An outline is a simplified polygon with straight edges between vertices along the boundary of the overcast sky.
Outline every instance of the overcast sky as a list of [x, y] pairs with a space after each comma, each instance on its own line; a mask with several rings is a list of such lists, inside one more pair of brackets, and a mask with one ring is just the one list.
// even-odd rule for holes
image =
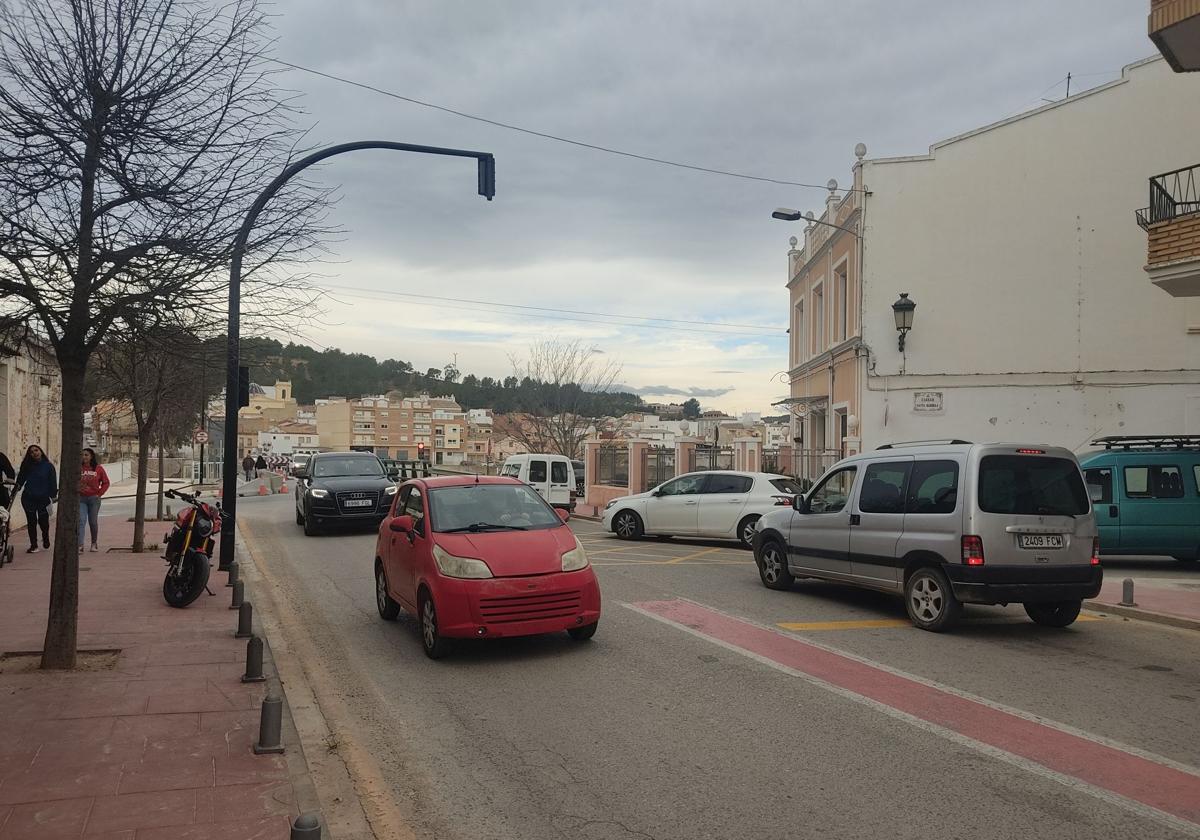
[[[280, 0], [274, 8], [278, 58], [440, 105], [552, 134], [660, 158], [789, 181], [849, 183], [855, 143], [866, 143], [869, 158], [924, 153], [930, 144], [1063, 96], [1069, 70], [1073, 92], [1118, 78], [1122, 66], [1155, 53], [1146, 35], [1147, 3], [1127, 0], [1055, 0], [855, 2], [851, 0], [526, 2], [363, 0]], [[382, 152], [357, 153], [322, 168], [318, 177], [343, 188], [332, 218], [347, 230], [321, 283], [333, 288], [324, 319], [301, 338], [311, 344], [407, 360], [421, 370], [457, 361], [460, 371], [500, 377], [512, 373], [509, 356], [542, 337], [581, 338], [624, 366], [621, 380], [650, 400], [680, 400], [695, 394], [706, 408], [765, 412], [788, 388], [772, 377], [787, 366], [786, 250], [801, 227], [769, 218], [776, 205], [820, 212], [825, 191], [717, 176], [629, 159], [504, 130], [291, 70], [280, 81], [303, 95], [314, 144], [377, 138], [488, 151], [497, 158], [497, 196], [490, 204], [477, 196], [473, 161]], [[582, 312], [754, 325], [769, 329], [721, 328], [685, 324], [623, 325]], [[577, 311], [563, 315], [401, 296], [421, 295]]]

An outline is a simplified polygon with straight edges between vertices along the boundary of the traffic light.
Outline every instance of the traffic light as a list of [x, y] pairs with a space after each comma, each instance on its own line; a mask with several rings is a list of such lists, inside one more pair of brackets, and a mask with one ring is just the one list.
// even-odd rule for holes
[[425, 460], [425, 445], [422, 441], [417, 444], [418, 460]]

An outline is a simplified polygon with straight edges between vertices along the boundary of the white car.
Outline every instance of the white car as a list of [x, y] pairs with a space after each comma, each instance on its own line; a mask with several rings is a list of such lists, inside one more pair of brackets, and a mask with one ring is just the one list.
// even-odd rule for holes
[[789, 504], [792, 497], [803, 492], [795, 479], [783, 475], [734, 471], [701, 471], [678, 476], [644, 493], [617, 498], [608, 504], [603, 517], [604, 527], [622, 539], [633, 540], [645, 535], [668, 536], [693, 536], [738, 540], [747, 547], [751, 546], [757, 520], [780, 504]]

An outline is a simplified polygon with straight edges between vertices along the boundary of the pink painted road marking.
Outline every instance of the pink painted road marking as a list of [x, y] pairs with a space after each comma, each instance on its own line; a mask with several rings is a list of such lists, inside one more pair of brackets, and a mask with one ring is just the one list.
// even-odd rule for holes
[[1200, 826], [1200, 777], [1177, 768], [1026, 718], [891, 672], [691, 602], [674, 600], [631, 604], [635, 609], [679, 625], [690, 631], [812, 677], [846, 691], [1107, 792], [1141, 804], [1188, 823]]

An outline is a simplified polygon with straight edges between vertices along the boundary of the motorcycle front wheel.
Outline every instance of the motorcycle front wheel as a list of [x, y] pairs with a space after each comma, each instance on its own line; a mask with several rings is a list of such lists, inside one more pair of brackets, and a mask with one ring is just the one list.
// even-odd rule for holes
[[178, 575], [173, 575], [169, 569], [163, 584], [163, 596], [168, 605], [178, 608], [186, 607], [196, 600], [206, 587], [210, 572], [209, 560], [201, 551], [190, 551], [184, 561]]

